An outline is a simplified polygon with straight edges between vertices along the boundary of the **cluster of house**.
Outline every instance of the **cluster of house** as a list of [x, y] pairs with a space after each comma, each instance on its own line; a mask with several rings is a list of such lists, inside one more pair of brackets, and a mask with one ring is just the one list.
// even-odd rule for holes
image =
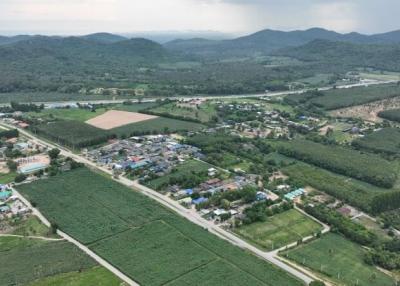
[[191, 158], [203, 158], [204, 156], [197, 147], [179, 143], [174, 137], [167, 135], [150, 135], [148, 136], [139, 136], [117, 141], [109, 145], [87, 152], [86, 155], [89, 159], [101, 165], [120, 173], [129, 170], [144, 170], [144, 173], [152, 173], [161, 176], [168, 173], [179, 163]]
[[0, 185], [0, 220], [3, 219], [18, 215], [23, 215], [29, 213], [29, 209], [23, 202], [19, 200], [17, 196], [13, 195], [13, 191], [5, 185]]
[[0, 117], [3, 117], [3, 120], [5, 123], [21, 128], [25, 129], [29, 127], [30, 125], [26, 122], [25, 121], [13, 118], [13, 117], [20, 118], [23, 114], [23, 112], [19, 111], [17, 111], [11, 114], [12, 117], [5, 117], [3, 116], [7, 116], [7, 114], [0, 114]]

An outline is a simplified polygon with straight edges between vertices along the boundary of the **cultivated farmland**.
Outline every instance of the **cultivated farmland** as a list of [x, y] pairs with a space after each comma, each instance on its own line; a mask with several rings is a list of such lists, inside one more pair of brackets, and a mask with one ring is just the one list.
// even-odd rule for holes
[[65, 241], [55, 242], [51, 242], [21, 238], [4, 237], [0, 239], [0, 261], [1, 265], [0, 278], [0, 285], [20, 285], [49, 276], [80, 270], [88, 269], [95, 266], [95, 262], [80, 250], [71, 244]]
[[322, 230], [322, 226], [317, 223], [298, 211], [293, 209], [267, 218], [266, 222], [258, 222], [242, 226], [236, 229], [235, 232], [249, 241], [266, 250], [276, 249], [297, 241], [303, 238], [314, 234]]
[[291, 178], [300, 184], [310, 186], [333, 196], [337, 198], [360, 208], [368, 212], [371, 211], [371, 203], [375, 197], [386, 192], [391, 192], [388, 190], [384, 189], [353, 179], [340, 175], [331, 172], [302, 162], [297, 162], [295, 163], [283, 168], [282, 171]]
[[382, 153], [390, 155], [398, 155], [400, 152], [400, 129], [396, 128], [385, 128], [375, 132], [374, 132], [362, 138], [357, 139], [352, 142], [353, 146], [359, 149], [364, 149], [371, 152]]
[[278, 150], [280, 153], [334, 172], [358, 179], [362, 180], [381, 187], [390, 188], [394, 185], [397, 179], [397, 171], [395, 165], [375, 155], [368, 154], [364, 154], [352, 149], [335, 146], [329, 146], [305, 140], [294, 140], [289, 142], [282, 142], [278, 143]]
[[310, 103], [327, 110], [331, 110], [364, 104], [371, 102], [400, 96], [400, 86], [392, 84], [387, 85], [381, 85], [366, 87], [359, 87], [338, 89], [334, 89], [322, 92], [322, 94], [308, 93], [290, 96], [287, 98], [288, 102], [297, 103]]
[[[200, 277], [198, 271], [207, 264], [217, 260], [229, 265], [227, 276], [233, 276], [242, 271], [243, 275], [237, 278], [236, 285], [245, 285], [250, 281], [258, 280], [261, 285], [279, 286], [284, 285], [302, 285], [300, 281], [295, 280], [282, 271], [252, 255], [220, 239], [194, 224], [164, 208], [148, 198], [109, 179], [85, 168], [80, 168], [51, 178], [19, 186], [19, 190], [27, 197], [36, 203], [37, 207], [63, 230], [86, 244], [143, 285], [160, 285], [168, 282], [172, 284], [182, 278], [189, 276], [194, 285], [206, 281], [214, 281], [220, 271], [216, 268]], [[231, 285], [227, 279], [221, 285]]]
[[340, 285], [387, 286], [395, 285], [394, 280], [389, 276], [378, 270], [372, 266], [367, 265], [364, 261], [365, 250], [360, 246], [351, 242], [340, 236], [335, 234], [328, 234], [319, 239], [282, 254], [282, 256], [294, 261], [309, 268]]
[[400, 122], [400, 109], [393, 109], [389, 110], [386, 110], [379, 113], [378, 116], [385, 119], [393, 121]]
[[87, 124], [83, 122], [77, 121], [66, 121], [57, 121], [39, 125], [32, 127], [32, 131], [37, 134], [41, 135], [50, 139], [56, 142], [73, 148], [77, 148], [84, 147], [92, 145], [100, 144], [104, 142], [113, 136], [111, 134], [99, 128], [94, 127]]

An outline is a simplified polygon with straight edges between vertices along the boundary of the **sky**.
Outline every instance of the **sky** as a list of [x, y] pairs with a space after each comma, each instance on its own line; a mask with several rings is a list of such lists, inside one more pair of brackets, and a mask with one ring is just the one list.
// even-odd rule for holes
[[70, 35], [86, 34], [96, 32], [129, 33], [142, 31], [216, 31], [238, 35], [250, 33], [263, 29], [292, 30], [321, 27], [340, 32], [350, 32], [355, 31], [368, 34], [384, 32], [400, 29], [400, 18], [397, 13], [400, 9], [400, 0], [395, 0], [0, 0], [0, 34], [47, 34]]

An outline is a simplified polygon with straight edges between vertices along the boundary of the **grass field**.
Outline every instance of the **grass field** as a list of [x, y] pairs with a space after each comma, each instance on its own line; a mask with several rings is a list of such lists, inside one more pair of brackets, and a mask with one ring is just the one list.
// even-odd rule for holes
[[164, 185], [168, 183], [171, 178], [178, 177], [176, 178], [184, 177], [189, 175], [193, 172], [199, 173], [200, 172], [207, 172], [208, 169], [213, 167], [213, 166], [207, 163], [201, 161], [193, 160], [189, 160], [185, 162], [184, 162], [176, 167], [176, 171], [161, 177], [159, 177], [150, 181], [146, 183], [147, 186], [153, 189], [158, 190]]
[[322, 230], [322, 226], [296, 210], [293, 209], [267, 218], [267, 221], [253, 223], [249, 225], [245, 225], [235, 229], [235, 232], [252, 243], [266, 250], [271, 250], [276, 249], [297, 241], [302, 238], [312, 235]]
[[198, 108], [194, 107], [189, 107], [181, 105], [178, 103], [173, 102], [173, 103], [164, 104], [160, 106], [150, 109], [152, 114], [156, 114], [162, 116], [165, 114], [185, 118], [197, 120], [204, 123], [209, 122], [212, 118], [212, 117], [217, 115], [216, 108], [215, 110], [215, 105], [210, 102], [206, 102], [201, 104]]
[[71, 244], [65, 241], [55, 242], [51, 242], [36, 240], [32, 240], [21, 238], [2, 237], [0, 240], [0, 262], [1, 266], [0, 277], [0, 285], [21, 285], [42, 278], [63, 273], [87, 269], [95, 266], [95, 262], [80, 250]]
[[110, 272], [104, 268], [96, 266], [95, 267], [81, 271], [77, 271], [59, 274], [53, 276], [40, 279], [28, 284], [28, 286], [117, 286], [128, 285], [125, 284]]
[[[282, 271], [252, 255], [224, 241], [166, 209], [144, 196], [86, 168], [80, 168], [54, 177], [18, 187], [19, 191], [29, 199], [35, 202], [37, 206], [51, 221], [55, 221], [61, 229], [86, 244], [118, 267], [122, 269], [133, 279], [144, 285], [161, 285], [174, 282], [189, 276], [194, 285], [203, 281], [215, 281], [220, 271], [216, 268], [199, 276], [201, 270], [207, 263], [218, 260], [228, 265], [227, 276], [235, 276], [240, 270], [244, 274], [237, 278], [236, 285], [248, 285], [247, 282], [257, 280], [262, 285], [278, 286], [283, 285], [303, 285]], [[219, 285], [230, 285], [228, 280]]]
[[17, 174], [15, 173], [17, 172], [11, 172], [4, 174], [0, 174], [0, 184], [7, 184], [13, 182]]
[[358, 245], [351, 242], [336, 234], [328, 234], [319, 239], [311, 242], [284, 253], [281, 255], [287, 258], [307, 267], [338, 284], [342, 285], [385, 286], [392, 286], [396, 284], [392, 278], [373, 267], [365, 264], [364, 259], [365, 251]]
[[16, 224], [12, 234], [18, 235], [29, 236], [34, 236], [51, 237], [55, 237], [58, 235], [52, 235], [48, 228], [43, 224], [40, 221], [36, 216], [30, 216], [29, 218], [23, 219]]

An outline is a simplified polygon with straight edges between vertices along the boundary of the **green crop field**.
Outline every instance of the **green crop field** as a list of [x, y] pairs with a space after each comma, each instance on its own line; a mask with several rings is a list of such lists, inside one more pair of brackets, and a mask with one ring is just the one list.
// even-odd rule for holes
[[391, 120], [391, 121], [400, 122], [400, 109], [392, 109], [390, 110], [386, 110], [379, 113], [378, 116], [384, 119]]
[[196, 107], [189, 107], [181, 105], [181, 103], [170, 103], [166, 104], [153, 108], [149, 110], [152, 114], [156, 114], [161, 116], [165, 115], [166, 116], [173, 116], [181, 118], [185, 118], [199, 121], [205, 123], [211, 121], [212, 117], [217, 115], [216, 108], [215, 110], [215, 105], [210, 102], [206, 102]]
[[40, 279], [28, 284], [28, 286], [93, 286], [122, 286], [127, 284], [122, 283], [119, 279], [106, 269], [101, 267], [95, 266], [95, 267], [81, 271], [77, 271], [59, 274], [53, 276]]
[[0, 277], [0, 285], [23, 285], [38, 279], [63, 273], [87, 269], [95, 266], [95, 262], [80, 250], [68, 242], [64, 241], [51, 242], [38, 240], [32, 240], [23, 238], [7, 237], [2, 237], [0, 240], [0, 262], [1, 266]]
[[322, 92], [321, 96], [316, 96], [310, 93], [287, 96], [287, 101], [293, 104], [304, 103], [310, 103], [327, 110], [332, 110], [347, 107], [364, 104], [389, 98], [400, 96], [400, 86], [392, 84], [382, 85], [364, 87], [359, 87], [340, 89], [334, 89]]
[[[59, 228], [86, 244], [121, 269], [134, 280], [141, 282], [141, 285], [159, 285], [167, 283], [173, 283], [181, 278], [189, 277], [194, 285], [203, 281], [213, 281], [220, 272], [217, 268], [199, 277], [201, 269], [214, 261], [229, 264], [227, 276], [233, 276], [242, 271], [243, 275], [237, 278], [236, 285], [247, 285], [247, 282], [257, 280], [262, 285], [278, 286], [283, 285], [301, 285], [303, 284], [266, 262], [224, 241], [166, 209], [152, 200], [101, 175], [84, 168], [80, 168], [50, 178], [19, 186], [19, 191], [30, 200], [34, 201], [43, 214], [58, 224]], [[231, 285], [227, 279], [222, 285]]]
[[369, 134], [362, 138], [357, 139], [352, 143], [356, 148], [378, 153], [384, 153], [390, 155], [396, 155], [400, 154], [400, 129], [396, 128], [385, 128], [375, 132]]
[[125, 136], [134, 136], [146, 134], [156, 134], [170, 132], [193, 131], [197, 131], [205, 127], [203, 125], [198, 123], [180, 120], [169, 118], [161, 117], [156, 118], [140, 122], [130, 124], [115, 128], [110, 130], [110, 133], [117, 135], [118, 137]]
[[293, 140], [289, 142], [280, 142], [276, 145], [280, 153], [331, 171], [367, 182], [375, 185], [381, 187], [389, 188], [393, 187], [397, 179], [398, 173], [396, 165], [376, 155], [368, 154], [364, 154], [355, 150], [348, 148], [330, 145], [325, 145], [306, 140]]
[[283, 168], [282, 171], [291, 178], [302, 185], [310, 186], [316, 189], [324, 192], [330, 195], [360, 208], [368, 212], [370, 209], [371, 203], [374, 197], [383, 193], [390, 192], [386, 189], [380, 188], [358, 180], [349, 178], [302, 162], [297, 162]]
[[[140, 228], [127, 231], [96, 243], [90, 246], [95, 252], [108, 259], [111, 263], [132, 277], [137, 277], [137, 281], [142, 285], [162, 285], [167, 282], [175, 279], [190, 271], [217, 259], [216, 255], [200, 246], [196, 243], [178, 232], [172, 227], [160, 221], [155, 221]], [[140, 262], [136, 261], [140, 256]], [[154, 271], [147, 271], [152, 268]], [[153, 275], [155, 271], [158, 275]]]
[[297, 241], [302, 238], [312, 235], [322, 230], [322, 226], [296, 210], [293, 209], [267, 218], [266, 222], [258, 222], [236, 228], [234, 232], [254, 244], [266, 250], [276, 249]]
[[60, 144], [65, 145], [69, 147], [76, 148], [84, 147], [92, 145], [100, 144], [108, 140], [107, 139], [112, 137], [112, 135], [106, 131], [92, 126], [83, 122], [70, 120], [66, 120], [64, 121], [57, 121], [32, 127], [32, 131], [36, 134], [43, 136]]
[[281, 253], [282, 256], [294, 261], [300, 265], [303, 265], [312, 270], [340, 285], [387, 286], [391, 286], [395, 285], [395, 281], [390, 277], [372, 266], [367, 265], [364, 261], [365, 250], [360, 246], [351, 242], [340, 236], [335, 234], [330, 234], [322, 236], [322, 238], [300, 246], [287, 252]]

